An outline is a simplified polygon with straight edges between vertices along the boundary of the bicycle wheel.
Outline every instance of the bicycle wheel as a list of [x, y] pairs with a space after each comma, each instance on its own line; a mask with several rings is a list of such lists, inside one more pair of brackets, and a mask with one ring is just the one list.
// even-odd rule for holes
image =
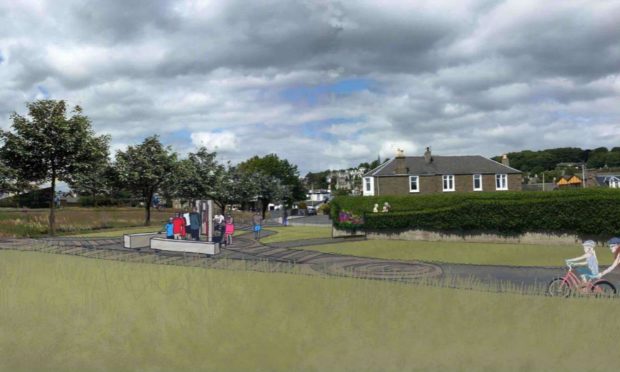
[[558, 297], [569, 297], [572, 291], [569, 284], [562, 278], [554, 278], [549, 284], [547, 288], [547, 294], [551, 296]]
[[614, 285], [607, 281], [599, 281], [595, 283], [594, 283], [592, 287], [592, 293], [597, 297], [612, 297], [616, 295], [616, 289]]

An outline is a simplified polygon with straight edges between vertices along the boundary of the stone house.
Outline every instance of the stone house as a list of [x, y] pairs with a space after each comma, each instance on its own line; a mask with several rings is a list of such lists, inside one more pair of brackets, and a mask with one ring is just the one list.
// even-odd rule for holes
[[433, 156], [428, 147], [423, 157], [406, 157], [402, 150], [398, 150], [396, 157], [363, 175], [363, 196], [396, 195], [409, 195], [457, 192], [522, 191], [522, 172], [509, 166], [508, 159], [505, 154], [501, 163], [479, 156]]

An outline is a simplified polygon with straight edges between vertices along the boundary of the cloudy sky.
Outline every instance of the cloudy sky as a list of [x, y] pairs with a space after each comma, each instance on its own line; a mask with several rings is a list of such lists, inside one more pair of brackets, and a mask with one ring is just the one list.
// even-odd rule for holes
[[25, 102], [41, 98], [63, 99], [82, 106], [97, 132], [111, 134], [114, 150], [138, 143], [153, 133], [182, 154], [202, 145], [218, 152], [221, 160], [241, 161], [251, 156], [275, 153], [297, 165], [302, 175], [309, 171], [356, 166], [359, 162], [394, 156], [395, 148], [403, 148], [408, 155], [421, 155], [426, 146], [431, 146], [434, 154], [495, 156], [504, 152], [565, 146], [588, 148], [620, 146], [620, 1], [487, 1], [336, 1], [311, 0], [203, 1], [108, 0], [104, 1], [0, 0], [0, 127], [9, 129], [11, 112], [25, 113]]

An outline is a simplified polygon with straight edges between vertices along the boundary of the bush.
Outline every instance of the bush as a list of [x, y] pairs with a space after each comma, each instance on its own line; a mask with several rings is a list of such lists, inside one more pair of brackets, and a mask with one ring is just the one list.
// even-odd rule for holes
[[[620, 190], [600, 189], [588, 189], [557, 192], [527, 192], [433, 195], [422, 195], [399, 197], [351, 197], [334, 199], [331, 214], [336, 227], [350, 229], [350, 223], [343, 223], [338, 217], [344, 212], [354, 216], [361, 216], [361, 226], [354, 227], [372, 230], [383, 230], [417, 228], [427, 230], [466, 232], [474, 230], [504, 233], [540, 232], [573, 233], [584, 235], [605, 236], [620, 235]], [[371, 213], [375, 203], [380, 204], [386, 201], [392, 205], [392, 213]]]

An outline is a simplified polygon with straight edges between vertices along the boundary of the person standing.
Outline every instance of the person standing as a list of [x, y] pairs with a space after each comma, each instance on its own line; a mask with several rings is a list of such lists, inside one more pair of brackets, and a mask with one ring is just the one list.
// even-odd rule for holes
[[177, 212], [175, 217], [173, 218], [174, 232], [174, 239], [178, 240], [182, 239], [185, 235], [185, 220], [180, 212]]
[[261, 216], [258, 212], [253, 215], [252, 219], [253, 225], [254, 237], [255, 241], [260, 239], [260, 233], [262, 229], [262, 220]]
[[225, 224], [225, 236], [227, 246], [232, 244], [232, 237], [234, 233], [234, 221], [232, 215], [228, 214], [226, 217]]
[[[168, 221], [164, 226], [163, 232], [164, 230], [166, 233], [166, 238], [169, 239], [174, 239], [174, 228], [173, 219], [171, 216]], [[160, 234], [163, 231], [159, 231]]]
[[188, 236], [190, 234], [191, 230], [191, 225], [189, 209], [188, 211], [186, 208], [185, 213], [183, 213], [183, 217], [185, 221], [185, 230], [184, 239], [188, 239], [187, 235]]
[[194, 240], [199, 241], [200, 239], [200, 229], [201, 223], [202, 223], [200, 214], [198, 213], [196, 208], [193, 208], [192, 212], [189, 215], [190, 220], [191, 238]]

